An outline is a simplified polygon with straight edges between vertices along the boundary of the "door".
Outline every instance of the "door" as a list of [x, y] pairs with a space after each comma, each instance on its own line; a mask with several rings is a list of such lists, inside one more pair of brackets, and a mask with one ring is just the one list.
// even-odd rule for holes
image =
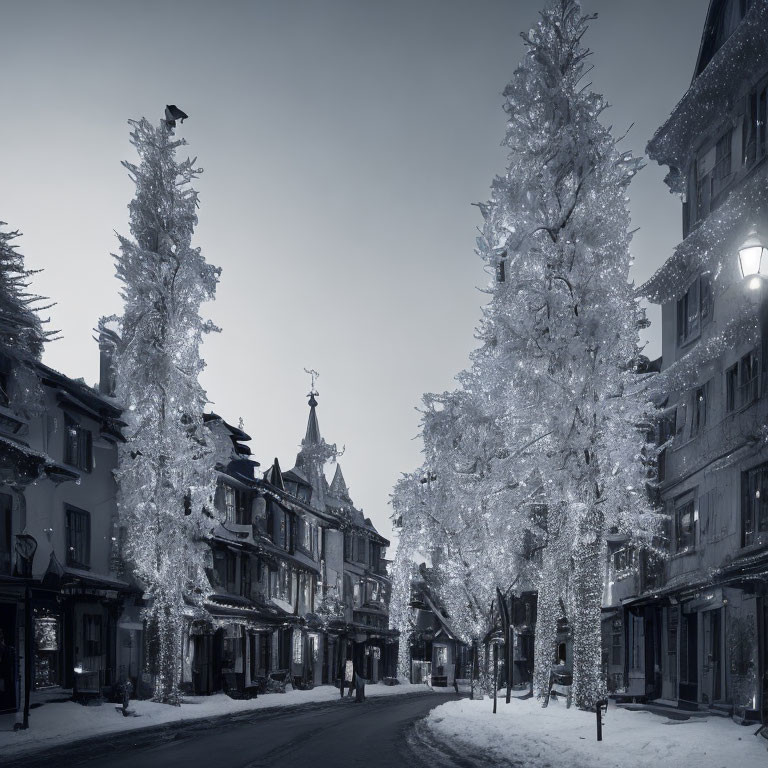
[[661, 696], [662, 686], [661, 634], [661, 611], [654, 607], [646, 607], [645, 612], [645, 624], [644, 628], [646, 695], [650, 699], [656, 699]]
[[643, 616], [629, 613], [627, 625], [628, 631], [628, 694], [632, 696], [646, 696], [645, 668], [645, 639], [644, 634], [645, 624]]
[[702, 615], [703, 644], [702, 649], [702, 683], [701, 700], [705, 705], [721, 699], [721, 685], [722, 669], [721, 665], [722, 653], [721, 618], [721, 608], [705, 611]]
[[669, 700], [674, 700], [678, 698], [678, 644], [679, 610], [677, 606], [663, 608], [663, 643], [662, 670], [663, 674], [662, 685], [662, 698]]
[[16, 651], [15, 647], [16, 629], [16, 604], [0, 603], [0, 713], [16, 711]]
[[199, 695], [208, 695], [212, 693], [211, 668], [211, 643], [212, 637], [208, 634], [200, 634], [194, 636], [194, 653], [193, 682], [195, 693]]
[[82, 614], [81, 633], [79, 640], [77, 657], [80, 664], [80, 671], [76, 670], [78, 677], [78, 692], [96, 692], [100, 693], [104, 680], [105, 657], [103, 616], [102, 612], [93, 612], [89, 611]]
[[268, 675], [271, 669], [270, 657], [271, 639], [271, 634], [259, 634], [259, 675], [264, 676]]
[[679, 694], [680, 701], [696, 707], [698, 700], [698, 613], [683, 614], [681, 618], [680, 627], [680, 671]]

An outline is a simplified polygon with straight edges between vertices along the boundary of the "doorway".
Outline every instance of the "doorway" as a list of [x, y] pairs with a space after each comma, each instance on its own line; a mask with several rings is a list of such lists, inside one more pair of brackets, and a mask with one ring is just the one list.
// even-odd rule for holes
[[16, 604], [0, 603], [0, 713], [15, 711], [17, 706], [16, 697], [16, 654], [14, 649], [16, 634]]
[[680, 629], [679, 690], [679, 698], [681, 702], [697, 708], [698, 693], [698, 613], [683, 613], [681, 617]]
[[721, 678], [722, 674], [722, 651], [721, 608], [703, 612], [702, 617], [703, 644], [702, 653], [702, 682], [701, 701], [706, 704], [710, 704], [722, 698]]

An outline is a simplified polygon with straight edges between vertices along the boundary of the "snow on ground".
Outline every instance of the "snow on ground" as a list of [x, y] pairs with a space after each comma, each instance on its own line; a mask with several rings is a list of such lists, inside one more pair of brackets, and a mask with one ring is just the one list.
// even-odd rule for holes
[[[284, 694], [275, 693], [263, 695], [251, 700], [235, 700], [222, 693], [209, 696], [185, 696], [183, 705], [178, 707], [137, 700], [130, 702], [130, 710], [135, 712], [135, 717], [123, 717], [114, 703], [105, 702], [98, 706], [85, 706], [66, 699], [72, 691], [57, 690], [44, 695], [36, 694], [32, 703], [43, 704], [30, 711], [30, 728], [25, 731], [13, 731], [16, 715], [0, 715], [0, 756], [9, 757], [95, 736], [102, 737], [107, 735], [187, 720], [206, 719], [231, 714], [263, 709], [334, 701], [340, 698], [339, 689], [325, 684], [306, 691], [289, 690]], [[405, 684], [393, 686], [378, 684], [365, 686], [366, 697], [392, 696], [432, 691], [428, 686]]]
[[445, 703], [432, 710], [425, 721], [434, 737], [461, 752], [468, 752], [492, 765], [516, 765], [543, 768], [639, 768], [665, 766], [680, 768], [750, 768], [768, 765], [767, 740], [753, 735], [757, 726], [739, 726], [729, 719], [719, 717], [693, 718], [685, 721], [673, 720], [644, 711], [630, 711], [610, 705], [608, 713], [604, 714], [603, 742], [596, 742], [596, 714], [566, 708], [564, 700], [554, 701], [544, 710], [535, 699], [513, 699], [508, 706], [500, 696], [496, 716], [492, 712], [492, 700], [472, 701], [465, 699]]

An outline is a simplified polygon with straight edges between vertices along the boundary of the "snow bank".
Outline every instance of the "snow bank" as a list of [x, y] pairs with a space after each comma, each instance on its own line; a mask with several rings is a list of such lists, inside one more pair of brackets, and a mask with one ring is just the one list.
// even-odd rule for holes
[[572, 708], [567, 710], [564, 701], [554, 701], [544, 710], [535, 699], [525, 700], [513, 699], [509, 706], [500, 697], [496, 716], [492, 714], [492, 700], [472, 701], [466, 699], [445, 703], [431, 711], [425, 721], [435, 737], [460, 751], [469, 751], [476, 756], [488, 757], [489, 764], [503, 766], [514, 760], [514, 765], [529, 765], [544, 768], [563, 766], [570, 768], [639, 768], [665, 766], [680, 768], [748, 768], [768, 765], [767, 741], [753, 735], [757, 726], [743, 727], [721, 717], [694, 718], [684, 721], [671, 720], [643, 711], [632, 712], [612, 706], [604, 717], [603, 742], [596, 742], [596, 715]]
[[[99, 706], [86, 706], [70, 701], [61, 701], [62, 691], [58, 701], [46, 703], [30, 711], [30, 728], [25, 731], [13, 731], [15, 715], [0, 715], [0, 756], [9, 757], [96, 736], [100, 737], [182, 721], [213, 718], [226, 715], [280, 707], [300, 706], [304, 704], [337, 701], [340, 696], [337, 688], [325, 684], [306, 691], [289, 690], [284, 694], [267, 694], [251, 700], [234, 700], [223, 694], [195, 697], [186, 695], [180, 708], [147, 701], [131, 701], [130, 709], [137, 716], [123, 717], [114, 704], [106, 702]], [[393, 686], [379, 684], [369, 685], [365, 688], [366, 697], [374, 698], [432, 691], [425, 685], [404, 684]]]

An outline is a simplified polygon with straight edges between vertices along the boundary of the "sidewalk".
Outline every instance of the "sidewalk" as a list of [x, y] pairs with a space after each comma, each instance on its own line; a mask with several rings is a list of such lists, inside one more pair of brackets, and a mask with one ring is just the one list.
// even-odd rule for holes
[[492, 712], [492, 700], [471, 701], [467, 699], [445, 703], [432, 710], [424, 722], [431, 736], [459, 752], [481, 757], [493, 766], [530, 765], [570, 768], [657, 768], [661, 765], [679, 768], [732, 768], [768, 765], [768, 740], [755, 735], [758, 726], [741, 726], [726, 718], [716, 717], [692, 718], [688, 720], [671, 719], [645, 711], [630, 711], [612, 706], [603, 717], [603, 742], [596, 741], [596, 714], [567, 708], [563, 700], [554, 701], [544, 710], [536, 699], [514, 699], [506, 705], [503, 694], [499, 696], [496, 716]]
[[[102, 738], [144, 729], [196, 720], [207, 720], [260, 710], [271, 710], [336, 701], [340, 698], [339, 689], [325, 684], [308, 691], [290, 690], [283, 694], [276, 693], [263, 695], [251, 700], [235, 700], [222, 693], [209, 696], [185, 696], [180, 708], [147, 701], [132, 700], [129, 708], [136, 716], [123, 717], [117, 704], [105, 702], [98, 706], [84, 706], [69, 700], [70, 691], [59, 689], [34, 694], [30, 716], [30, 728], [25, 731], [13, 731], [16, 715], [0, 715], [0, 755], [5, 758], [15, 757], [94, 737]], [[406, 684], [391, 686], [379, 684], [366, 686], [366, 696], [371, 698], [431, 692], [429, 686]]]

